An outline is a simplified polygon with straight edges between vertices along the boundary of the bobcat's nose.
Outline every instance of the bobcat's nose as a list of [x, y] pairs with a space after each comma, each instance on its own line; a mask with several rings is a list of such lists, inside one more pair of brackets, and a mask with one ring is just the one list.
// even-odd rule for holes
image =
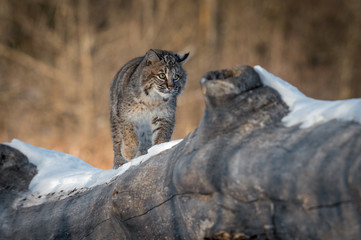
[[168, 89], [171, 91], [173, 88], [173, 84], [171, 82], [168, 82], [167, 86], [168, 84]]

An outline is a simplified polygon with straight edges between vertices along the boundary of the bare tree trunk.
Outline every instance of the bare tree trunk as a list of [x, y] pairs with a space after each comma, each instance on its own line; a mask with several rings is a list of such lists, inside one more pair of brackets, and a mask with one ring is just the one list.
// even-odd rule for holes
[[200, 0], [199, 14], [200, 36], [202, 43], [207, 45], [210, 48], [215, 47], [217, 42], [217, 0]]
[[81, 131], [84, 136], [91, 137], [94, 135], [95, 104], [94, 95], [94, 80], [92, 72], [93, 68], [91, 52], [91, 47], [92, 49], [94, 39], [93, 38], [90, 30], [89, 19], [89, 11], [88, 0], [80, 0], [78, 10], [79, 17], [78, 32], [79, 46], [80, 50], [79, 54], [81, 83], [80, 86], [82, 90], [79, 92], [82, 94], [80, 104], [81, 113], [79, 117], [81, 124]]
[[353, 81], [355, 77], [354, 74], [354, 69], [358, 66], [355, 63], [355, 57], [358, 52], [359, 47], [361, 39], [360, 40], [361, 32], [361, 15], [359, 14], [361, 10], [361, 2], [357, 0], [351, 0], [346, 3], [353, 14], [353, 20], [349, 25], [347, 30], [346, 43], [345, 48], [341, 51], [342, 53], [340, 59], [340, 65], [339, 63], [341, 73], [339, 85], [339, 98], [344, 99], [353, 97], [353, 91], [352, 86], [354, 86]]
[[206, 107], [201, 124], [180, 143], [171, 149], [158, 154], [139, 166], [130, 169], [111, 182], [65, 196], [59, 196], [60, 201], [50, 197], [46, 203], [29, 206], [27, 187], [36, 170], [20, 152], [7, 146], [0, 145], [0, 239], [217, 239], [361, 239], [361, 125], [356, 123], [333, 121], [304, 129], [283, 126], [280, 121], [289, 111], [276, 91], [262, 85], [256, 72], [250, 67], [239, 67], [231, 69], [206, 73], [201, 82]]
[[[198, 60], [200, 61], [199, 65], [202, 65], [202, 63], [207, 63], [209, 68], [214, 67], [217, 63], [217, 59], [218, 59], [217, 55], [216, 55], [218, 51], [217, 46], [218, 39], [217, 24], [217, 16], [218, 12], [217, 4], [217, 0], [201, 0], [199, 3], [199, 48], [205, 53], [203, 57]], [[208, 60], [212, 59], [212, 61]]]

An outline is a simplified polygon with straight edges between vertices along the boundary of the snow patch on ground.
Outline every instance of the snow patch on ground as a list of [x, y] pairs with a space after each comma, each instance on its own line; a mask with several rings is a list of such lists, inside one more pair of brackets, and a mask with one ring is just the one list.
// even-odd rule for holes
[[290, 110], [290, 113], [282, 119], [284, 125], [288, 127], [300, 124], [300, 128], [305, 128], [310, 127], [316, 124], [323, 123], [334, 119], [346, 121], [352, 121], [361, 123], [361, 99], [354, 99], [331, 101], [318, 100], [307, 97], [295, 87], [278, 77], [268, 72], [260, 66], [255, 66], [254, 68], [259, 75], [263, 84], [272, 88], [279, 92], [283, 100], [288, 106]]
[[5, 143], [8, 145], [19, 150], [28, 157], [29, 161], [37, 166], [38, 173], [32, 180], [29, 187], [31, 192], [41, 195], [56, 192], [70, 192], [76, 189], [90, 188], [110, 181], [117, 176], [121, 175], [131, 167], [136, 166], [146, 161], [151, 157], [178, 144], [182, 140], [177, 140], [156, 145], [152, 147], [148, 150], [148, 154], [138, 157], [116, 169], [103, 170], [93, 167], [82, 160], [72, 155], [56, 151], [33, 146], [29, 144], [16, 139], [15, 139], [10, 143]]

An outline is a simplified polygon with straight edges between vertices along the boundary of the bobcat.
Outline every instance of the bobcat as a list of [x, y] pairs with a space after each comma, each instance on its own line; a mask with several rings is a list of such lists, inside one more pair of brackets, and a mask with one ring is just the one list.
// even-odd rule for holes
[[111, 130], [114, 154], [114, 161], [113, 168], [117, 168], [126, 162], [136, 157], [147, 153], [147, 150], [153, 145], [168, 141], [170, 140], [175, 124], [175, 116], [177, 96], [183, 92], [187, 79], [187, 72], [181, 67], [189, 59], [189, 53], [183, 54], [176, 54], [172, 52], [163, 50], [154, 50], [152, 49], [146, 52], [145, 56], [136, 58], [131, 60], [122, 67], [117, 73], [114, 78], [110, 88], [110, 112]]

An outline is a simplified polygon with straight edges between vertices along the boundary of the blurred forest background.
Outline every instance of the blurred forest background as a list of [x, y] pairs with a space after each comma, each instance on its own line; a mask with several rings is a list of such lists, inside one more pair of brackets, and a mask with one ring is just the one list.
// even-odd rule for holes
[[79, 157], [93, 165], [104, 169], [111, 168], [113, 155], [109, 123], [109, 87], [114, 75], [122, 65], [132, 58], [143, 55], [150, 48], [166, 49], [181, 53], [190, 51], [191, 57], [185, 67], [189, 77], [185, 92], [179, 99], [176, 126], [173, 139], [180, 139], [197, 127], [203, 112], [204, 106], [199, 84], [200, 77], [208, 71], [225, 68], [240, 64], [259, 65], [293, 84], [310, 97], [328, 100], [361, 97], [361, 0], [287, 0], [181, 0], [16, 0], [0, 0], [0, 143], [16, 138], [34, 145], [69, 153]]

